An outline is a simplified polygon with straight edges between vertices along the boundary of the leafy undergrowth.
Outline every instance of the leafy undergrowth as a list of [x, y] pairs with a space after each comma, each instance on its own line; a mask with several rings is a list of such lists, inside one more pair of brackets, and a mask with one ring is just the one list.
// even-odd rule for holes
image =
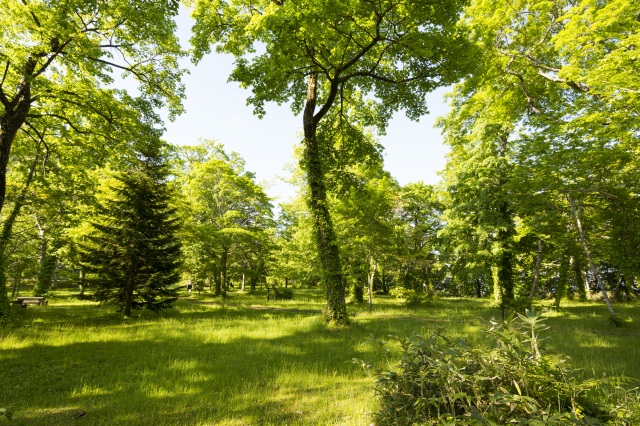
[[377, 425], [409, 425], [416, 424], [447, 425], [451, 424], [486, 425], [557, 425], [564, 424], [589, 425], [606, 423], [623, 425], [640, 424], [640, 395], [636, 389], [624, 389], [616, 379], [582, 379], [577, 371], [570, 368], [565, 358], [541, 353], [538, 334], [547, 328], [542, 317], [533, 310], [524, 315], [512, 316], [503, 323], [492, 321], [492, 326], [486, 333], [490, 345], [471, 346], [465, 340], [449, 338], [439, 331], [427, 338], [419, 336], [399, 339], [403, 352], [398, 371], [388, 371], [377, 374], [376, 392], [380, 400], [380, 409], [375, 415]]

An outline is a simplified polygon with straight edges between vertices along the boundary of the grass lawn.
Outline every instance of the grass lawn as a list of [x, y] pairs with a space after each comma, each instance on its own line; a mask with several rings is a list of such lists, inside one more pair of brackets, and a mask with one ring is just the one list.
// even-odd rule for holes
[[[0, 336], [0, 407], [10, 408], [15, 415], [12, 421], [0, 418], [0, 424], [23, 425], [286, 425], [369, 425], [376, 406], [372, 378], [351, 360], [356, 357], [389, 369], [399, 358], [399, 347], [391, 346], [390, 352], [371, 341], [393, 335], [405, 336], [444, 327], [449, 334], [481, 341], [489, 319], [500, 315], [488, 300], [460, 299], [440, 299], [423, 306], [406, 309], [400, 301], [386, 297], [376, 297], [373, 311], [369, 313], [365, 306], [349, 305], [353, 325], [343, 329], [325, 328], [319, 315], [324, 301], [321, 291], [296, 289], [294, 301], [266, 301], [266, 293], [258, 291], [252, 294], [231, 293], [226, 302], [204, 295], [185, 296], [172, 311], [161, 314], [140, 311], [135, 318], [124, 319], [110, 308], [78, 300], [66, 291], [53, 292], [47, 307], [31, 306], [26, 309], [22, 327]], [[566, 302], [560, 312], [550, 311], [544, 347], [548, 352], [568, 354], [586, 376], [614, 375], [640, 379], [640, 304], [618, 304], [615, 308], [629, 320], [619, 329], [609, 324], [604, 304]]]

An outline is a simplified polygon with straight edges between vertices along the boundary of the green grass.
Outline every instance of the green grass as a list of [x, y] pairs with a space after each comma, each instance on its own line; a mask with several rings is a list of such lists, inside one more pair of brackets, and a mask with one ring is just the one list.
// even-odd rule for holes
[[[58, 425], [75, 424], [98, 425], [369, 425], [376, 406], [372, 387], [374, 379], [351, 361], [356, 357], [389, 369], [399, 358], [397, 346], [388, 351], [371, 342], [371, 338], [386, 339], [389, 334], [403, 336], [445, 328], [449, 334], [481, 342], [489, 319], [500, 314], [487, 300], [441, 299], [416, 308], [404, 308], [398, 300], [379, 296], [371, 313], [363, 306], [349, 305], [353, 325], [347, 328], [326, 328], [320, 319], [324, 301], [321, 291], [296, 289], [293, 301], [267, 301], [264, 291], [251, 294], [230, 293], [227, 301], [195, 294], [162, 315], [142, 311], [136, 318], [124, 319], [111, 308], [76, 299], [64, 291], [53, 292], [49, 306], [26, 308], [22, 327], [5, 334], [0, 342], [0, 407], [8, 407], [15, 413], [12, 421], [0, 418], [0, 424], [25, 425]], [[550, 352], [570, 355], [574, 366], [582, 368], [587, 376], [613, 375], [640, 378], [640, 307], [633, 304], [617, 304], [616, 309], [628, 319], [623, 328], [609, 325], [605, 306], [597, 303], [568, 303], [560, 312], [550, 312], [544, 347]], [[73, 415], [86, 411], [83, 418], [73, 419]]]

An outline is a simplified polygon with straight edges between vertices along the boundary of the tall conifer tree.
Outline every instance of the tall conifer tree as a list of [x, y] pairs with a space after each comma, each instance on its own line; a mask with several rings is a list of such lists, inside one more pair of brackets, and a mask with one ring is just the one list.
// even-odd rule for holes
[[94, 231], [88, 238], [82, 256], [88, 275], [88, 282], [96, 287], [95, 299], [105, 304], [114, 304], [126, 316], [130, 316], [133, 309], [145, 308], [156, 311], [171, 307], [177, 298], [176, 284], [179, 278], [177, 270], [180, 254], [180, 244], [175, 235], [179, 225], [175, 216], [175, 209], [170, 206], [171, 190], [168, 181], [169, 172], [158, 142], [152, 142], [140, 150], [138, 157], [132, 161], [126, 171], [114, 174], [113, 178], [104, 185], [98, 199], [97, 220], [91, 224]]

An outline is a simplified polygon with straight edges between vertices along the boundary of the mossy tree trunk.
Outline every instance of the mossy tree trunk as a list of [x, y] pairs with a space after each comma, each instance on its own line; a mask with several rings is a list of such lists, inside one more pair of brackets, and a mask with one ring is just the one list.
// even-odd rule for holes
[[317, 126], [324, 113], [320, 112], [314, 115], [317, 98], [317, 76], [313, 73], [309, 76], [307, 95], [303, 116], [304, 134], [304, 160], [308, 187], [309, 187], [308, 204], [312, 215], [314, 228], [314, 235], [321, 263], [324, 284], [327, 292], [327, 321], [343, 325], [348, 323], [345, 299], [345, 287], [343, 279], [337, 239], [329, 211], [328, 206], [326, 185], [322, 157], [322, 151], [317, 138]]

